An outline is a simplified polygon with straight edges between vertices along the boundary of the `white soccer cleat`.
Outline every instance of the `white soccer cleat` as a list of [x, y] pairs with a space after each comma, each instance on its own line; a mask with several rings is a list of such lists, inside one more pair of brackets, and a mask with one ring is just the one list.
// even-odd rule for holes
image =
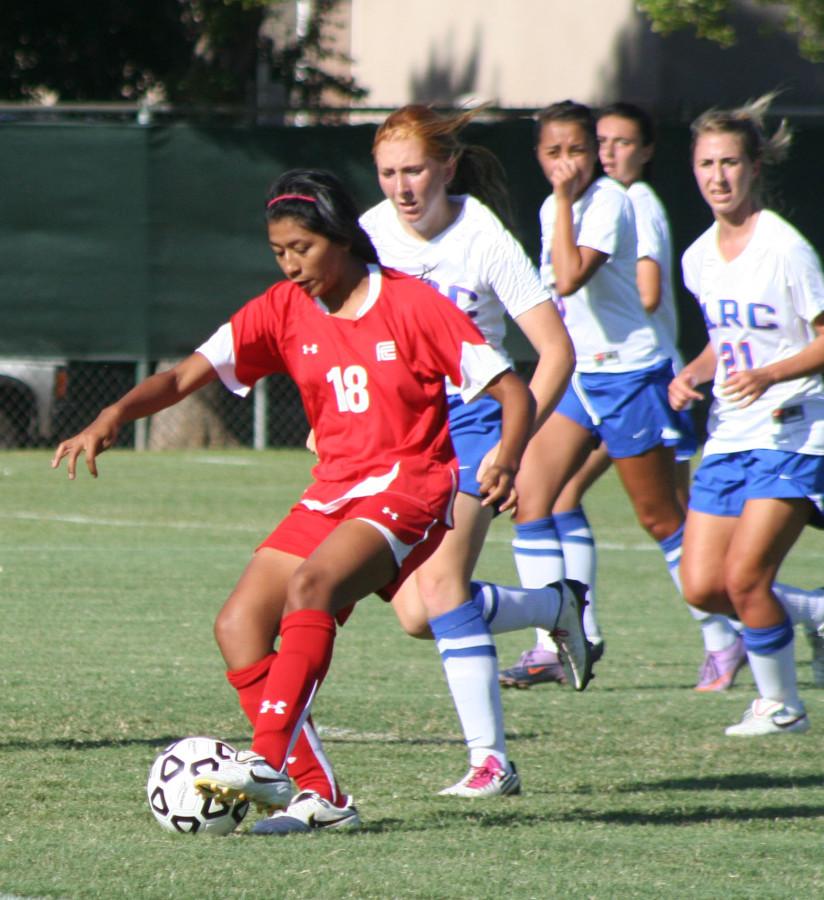
[[552, 585], [560, 591], [561, 597], [560, 611], [554, 627], [550, 633], [558, 648], [558, 656], [569, 684], [577, 691], [583, 691], [591, 679], [592, 673], [591, 646], [585, 634], [583, 622], [583, 612], [587, 602], [585, 598], [587, 587], [579, 581], [568, 579]]
[[806, 732], [810, 726], [809, 719], [803, 708], [798, 710], [787, 707], [781, 702], [758, 697], [751, 705], [740, 722], [725, 729], [725, 734], [731, 736], [740, 736], [745, 737]]
[[520, 779], [513, 763], [508, 763], [507, 768], [503, 767], [495, 756], [490, 754], [480, 766], [472, 766], [466, 776], [455, 784], [438, 792], [440, 796], [455, 796], [471, 798], [484, 798], [488, 797], [519, 794], [521, 790]]
[[237, 751], [233, 759], [224, 761], [217, 770], [196, 778], [194, 782], [195, 788], [203, 795], [216, 797], [224, 801], [235, 800], [252, 802], [269, 813], [285, 807], [289, 804], [293, 792], [291, 782], [287, 774], [274, 769], [263, 757], [253, 751], [248, 751]]
[[337, 806], [313, 791], [302, 791], [294, 796], [287, 809], [256, 822], [250, 832], [255, 835], [262, 835], [300, 833], [307, 833], [315, 830], [328, 829], [354, 830], [360, 827], [361, 822], [351, 796], [343, 796], [342, 805]]

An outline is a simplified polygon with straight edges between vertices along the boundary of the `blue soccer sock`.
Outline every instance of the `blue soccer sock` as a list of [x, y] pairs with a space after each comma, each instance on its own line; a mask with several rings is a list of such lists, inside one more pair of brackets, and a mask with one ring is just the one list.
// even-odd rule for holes
[[[515, 564], [523, 587], [538, 588], [561, 580], [565, 577], [564, 556], [553, 516], [515, 525], [515, 537], [512, 543]], [[557, 648], [546, 630], [536, 629], [537, 643], [548, 651], [557, 652]]]
[[750, 665], [759, 693], [763, 698], [780, 702], [795, 710], [804, 710], [803, 704], [798, 694], [795, 662], [793, 625], [788, 617], [781, 624], [766, 628], [743, 628], [742, 633]]
[[481, 613], [471, 600], [449, 612], [432, 618], [429, 622], [442, 662], [448, 685], [456, 708], [470, 756], [470, 766], [481, 765], [489, 754], [494, 755], [503, 766], [507, 764], [502, 707], [498, 680], [496, 648], [488, 626]]
[[488, 625], [491, 633], [496, 634], [520, 630], [532, 626], [550, 630], [554, 628], [560, 614], [562, 600], [560, 591], [556, 587], [530, 588], [503, 586], [485, 582], [472, 581], [470, 586], [471, 602], [479, 611]]

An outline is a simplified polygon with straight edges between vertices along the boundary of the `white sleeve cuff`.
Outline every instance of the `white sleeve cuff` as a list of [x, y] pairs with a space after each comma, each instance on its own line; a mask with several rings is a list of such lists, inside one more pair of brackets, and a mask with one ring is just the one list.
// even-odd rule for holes
[[235, 368], [235, 359], [232, 328], [230, 323], [225, 323], [205, 342], [196, 351], [205, 356], [217, 373], [220, 379], [227, 389], [239, 396], [244, 397], [249, 393], [250, 388], [238, 380]]
[[467, 403], [476, 398], [495, 377], [512, 368], [504, 357], [488, 344], [474, 344], [463, 342], [462, 347], [460, 368], [462, 377], [462, 381], [459, 389], [462, 400]]

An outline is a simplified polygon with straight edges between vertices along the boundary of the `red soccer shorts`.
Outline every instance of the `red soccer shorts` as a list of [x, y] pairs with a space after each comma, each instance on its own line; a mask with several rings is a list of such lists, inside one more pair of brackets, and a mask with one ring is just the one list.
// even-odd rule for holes
[[268, 547], [306, 559], [342, 522], [354, 519], [366, 520], [384, 535], [391, 549], [398, 568], [395, 578], [376, 592], [385, 600], [389, 601], [405, 579], [435, 551], [447, 530], [447, 526], [413, 498], [405, 494], [389, 491], [350, 501], [343, 507], [330, 513], [311, 510], [299, 502], [292, 508], [287, 516], [257, 548]]

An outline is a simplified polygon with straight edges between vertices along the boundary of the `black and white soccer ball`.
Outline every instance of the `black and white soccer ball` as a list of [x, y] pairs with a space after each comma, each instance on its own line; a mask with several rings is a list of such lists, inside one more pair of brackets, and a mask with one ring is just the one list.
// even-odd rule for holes
[[249, 802], [225, 802], [213, 797], [202, 796], [195, 788], [194, 781], [199, 775], [218, 770], [223, 761], [232, 758], [237, 751], [226, 742], [211, 737], [196, 736], [183, 738], [169, 745], [157, 757], [150, 768], [147, 786], [148, 803], [154, 816], [163, 829], [173, 832], [224, 835], [233, 831], [245, 817], [249, 807]]

